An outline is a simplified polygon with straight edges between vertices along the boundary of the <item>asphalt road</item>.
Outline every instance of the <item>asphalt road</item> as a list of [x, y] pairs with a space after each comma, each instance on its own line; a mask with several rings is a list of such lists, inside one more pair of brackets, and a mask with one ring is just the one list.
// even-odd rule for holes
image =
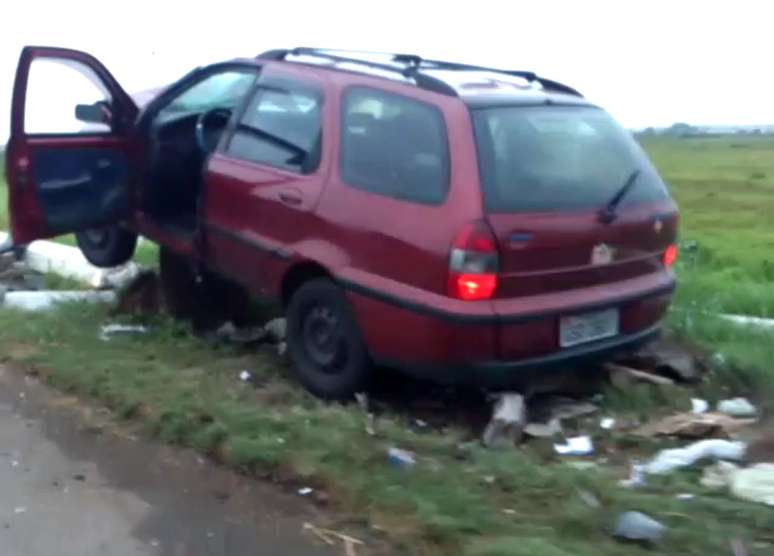
[[296, 495], [281, 492], [278, 487], [232, 473], [199, 457], [196, 453], [144, 442], [126, 430], [117, 430], [104, 413], [78, 404], [77, 400], [51, 392], [37, 380], [0, 367], [0, 554], [12, 556], [82, 556], [101, 555], [218, 556], [233, 555], [310, 556], [342, 554], [342, 548], [322, 545], [302, 529], [305, 522], [317, 523], [323, 517], [316, 508]]

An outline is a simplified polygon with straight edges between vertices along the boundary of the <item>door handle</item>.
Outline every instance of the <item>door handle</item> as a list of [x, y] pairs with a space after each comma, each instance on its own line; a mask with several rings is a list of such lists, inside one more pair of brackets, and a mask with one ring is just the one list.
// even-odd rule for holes
[[296, 206], [302, 204], [302, 197], [300, 192], [292, 190], [287, 190], [279, 193], [279, 199], [284, 203], [290, 205]]

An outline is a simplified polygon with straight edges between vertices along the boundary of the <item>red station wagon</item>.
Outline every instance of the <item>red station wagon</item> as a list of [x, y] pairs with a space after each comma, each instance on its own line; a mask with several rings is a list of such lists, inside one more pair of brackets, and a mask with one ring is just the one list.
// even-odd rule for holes
[[[131, 259], [139, 234], [149, 238], [192, 265], [237, 282], [255, 296], [274, 296], [282, 301], [288, 321], [288, 346], [296, 375], [309, 390], [324, 398], [345, 398], [362, 389], [375, 366], [398, 368], [438, 380], [497, 388], [517, 388], [537, 372], [577, 366], [638, 347], [656, 336], [675, 287], [677, 208], [661, 178], [629, 132], [570, 87], [525, 71], [508, 71], [392, 54], [362, 54], [307, 48], [279, 50], [196, 69], [160, 93], [140, 109], [102, 64], [86, 53], [59, 48], [27, 47], [22, 52], [15, 82], [7, 163], [13, 240], [17, 245], [74, 231], [83, 254], [97, 266], [113, 266]], [[69, 80], [85, 80], [98, 102], [68, 107], [70, 117], [89, 124], [48, 130], [30, 105], [32, 84], [47, 83], [49, 99], [69, 90], [67, 82], [36, 81], [36, 71], [59, 63]]]

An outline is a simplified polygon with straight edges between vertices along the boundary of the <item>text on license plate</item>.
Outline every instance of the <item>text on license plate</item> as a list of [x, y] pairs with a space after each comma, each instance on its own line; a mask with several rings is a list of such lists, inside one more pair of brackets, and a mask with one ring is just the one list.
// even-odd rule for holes
[[603, 311], [560, 317], [560, 347], [568, 347], [579, 344], [610, 337], [617, 335], [619, 331], [619, 309], [608, 309]]

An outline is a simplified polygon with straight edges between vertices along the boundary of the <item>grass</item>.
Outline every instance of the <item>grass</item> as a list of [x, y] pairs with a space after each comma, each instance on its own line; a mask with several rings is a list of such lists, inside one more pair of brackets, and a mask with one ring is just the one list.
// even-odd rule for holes
[[[37, 369], [49, 383], [65, 391], [100, 399], [122, 418], [141, 418], [150, 433], [169, 443], [193, 446], [247, 472], [274, 478], [294, 487], [306, 484], [331, 493], [333, 507], [345, 515], [349, 527], [379, 526], [403, 554], [520, 555], [613, 555], [639, 554], [641, 549], [612, 541], [608, 532], [618, 512], [635, 509], [646, 512], [670, 526], [668, 542], [651, 553], [695, 555], [727, 553], [728, 539], [741, 536], [765, 541], [770, 521], [770, 508], [733, 501], [701, 489], [691, 472], [668, 477], [645, 490], [626, 490], [615, 485], [618, 472], [609, 467], [578, 471], [536, 442], [521, 450], [488, 451], [467, 440], [467, 431], [452, 428], [443, 434], [414, 432], [405, 417], [388, 412], [377, 420], [375, 437], [366, 433], [364, 416], [356, 405], [343, 406], [318, 402], [286, 378], [286, 371], [273, 357], [212, 345], [191, 336], [182, 325], [164, 320], [155, 321], [153, 333], [135, 337], [117, 337], [106, 343], [97, 339], [98, 328], [107, 318], [104, 307], [65, 306], [56, 311], [30, 316], [6, 310], [0, 313], [0, 350], [7, 363]], [[385, 453], [391, 445], [416, 451], [419, 463], [408, 471], [390, 466]], [[246, 367], [253, 373], [257, 387], [237, 380], [237, 374]], [[602, 507], [588, 507], [580, 495], [583, 490], [595, 494]], [[617, 444], [600, 433], [596, 442], [614, 454]], [[700, 497], [690, 502], [674, 499], [675, 492], [696, 492]]]
[[[103, 401], [121, 418], [142, 421], [149, 433], [169, 443], [193, 446], [247, 472], [273, 478], [291, 486], [309, 485], [330, 494], [333, 507], [349, 527], [379, 527], [401, 553], [426, 555], [455, 554], [474, 556], [535, 555], [558, 556], [662, 554], [701, 555], [730, 553], [729, 539], [742, 538], [772, 551], [771, 510], [700, 488], [696, 469], [652, 480], [648, 488], [631, 490], [616, 485], [633, 453], [648, 455], [662, 446], [652, 443], [632, 445], [631, 439], [594, 432], [597, 454], [615, 463], [579, 471], [552, 454], [551, 446], [537, 441], [520, 450], [488, 451], [469, 441], [469, 431], [452, 427], [444, 432], [414, 432], [407, 417], [389, 410], [377, 420], [377, 436], [366, 434], [364, 417], [358, 407], [323, 404], [299, 389], [274, 357], [213, 345], [192, 336], [185, 326], [160, 319], [151, 334], [98, 341], [98, 326], [110, 318], [102, 307], [65, 306], [52, 312], [30, 315], [0, 310], [0, 351], [7, 363], [38, 371], [55, 387]], [[770, 285], [774, 220], [767, 218], [774, 181], [774, 140], [768, 138], [661, 139], [644, 144], [682, 205], [682, 245], [697, 244], [693, 252], [684, 251], [678, 269], [681, 285], [669, 324], [676, 336], [717, 354], [711, 377], [696, 391], [666, 391], [644, 386], [623, 394], [606, 393], [605, 410], [644, 415], [696, 393], [713, 400], [730, 395], [749, 395], [766, 406], [774, 396], [774, 375], [768, 364], [774, 359], [774, 338], [771, 334], [733, 326], [711, 314], [718, 311], [770, 316], [774, 310], [774, 294]], [[666, 543], [649, 551], [612, 540], [609, 533], [617, 513], [627, 510], [641, 510], [669, 526]], [[418, 464], [410, 470], [395, 469], [385, 457], [390, 445], [417, 452]], [[257, 387], [237, 380], [237, 374], [246, 367], [253, 373]], [[600, 507], [589, 507], [580, 494], [589, 491], [600, 501]], [[696, 493], [692, 501], [676, 500], [675, 493]]]

